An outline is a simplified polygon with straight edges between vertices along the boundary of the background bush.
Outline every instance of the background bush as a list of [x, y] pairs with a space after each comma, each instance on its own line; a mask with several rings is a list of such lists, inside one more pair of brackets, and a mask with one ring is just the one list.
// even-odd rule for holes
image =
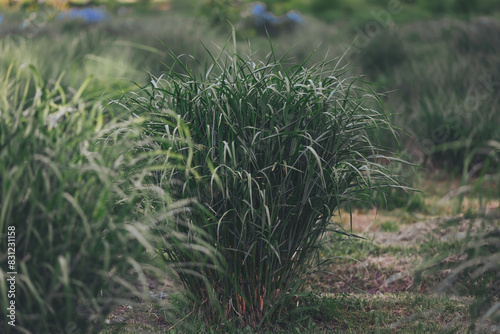
[[[498, 100], [498, 89], [496, 71], [498, 60], [493, 54], [489, 42], [490, 30], [498, 28], [496, 19], [486, 23], [475, 22], [466, 24], [456, 23], [450, 24], [443, 20], [424, 27], [414, 24], [413, 31], [418, 33], [413, 40], [406, 38], [404, 45], [408, 57], [391, 67], [391, 69], [369, 78], [384, 85], [386, 89], [396, 89], [395, 94], [389, 93], [386, 104], [395, 122], [417, 140], [418, 147], [426, 155], [428, 166], [443, 167], [448, 170], [462, 171], [467, 164], [466, 169], [482, 162], [491, 151], [487, 143], [490, 139], [498, 141], [500, 116], [496, 107]], [[472, 39], [485, 47], [469, 48], [465, 46]], [[481, 29], [485, 29], [483, 33], [470, 37]], [[411, 140], [407, 140], [405, 144], [411, 150]], [[408, 32], [402, 31], [404, 37]], [[422, 47], [423, 42], [427, 43]]]

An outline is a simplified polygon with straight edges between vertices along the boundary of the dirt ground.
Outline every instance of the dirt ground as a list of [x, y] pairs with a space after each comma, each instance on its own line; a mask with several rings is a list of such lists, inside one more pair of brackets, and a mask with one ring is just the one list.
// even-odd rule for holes
[[[418, 247], [431, 236], [439, 242], [444, 243], [463, 240], [468, 235], [487, 232], [500, 226], [500, 211], [495, 203], [485, 210], [484, 215], [477, 217], [467, 217], [463, 214], [441, 217], [423, 217], [413, 223], [400, 226], [398, 231], [390, 232], [379, 230], [376, 221], [383, 221], [394, 217], [378, 213], [373, 209], [363, 212], [357, 211], [352, 214], [352, 232], [364, 237], [376, 247], [381, 249], [380, 254], [361, 257], [334, 259], [330, 265], [313, 275], [310, 281], [311, 285], [325, 293], [358, 293], [379, 294], [405, 292], [428, 292], [432, 287], [425, 283], [414, 284], [414, 270], [422, 264], [423, 259]], [[459, 255], [452, 255], [443, 261], [458, 262], [465, 259]], [[440, 274], [444, 279], [449, 272], [445, 271]], [[494, 223], [485, 224], [485, 218], [489, 221]]]

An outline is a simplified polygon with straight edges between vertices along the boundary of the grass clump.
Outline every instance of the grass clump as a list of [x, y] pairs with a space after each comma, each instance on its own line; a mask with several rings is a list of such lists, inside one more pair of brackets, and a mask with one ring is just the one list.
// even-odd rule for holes
[[[151, 188], [150, 171], [156, 169], [142, 147], [146, 142], [140, 138], [137, 124], [141, 120], [131, 121], [129, 114], [114, 114], [105, 110], [99, 100], [89, 100], [85, 90], [90, 78], [77, 89], [61, 85], [59, 80], [43, 80], [34, 66], [17, 67], [10, 66], [0, 85], [0, 229], [1, 233], [0, 246], [4, 250], [0, 255], [1, 262], [13, 264], [12, 268], [0, 267], [0, 305], [5, 310], [15, 300], [15, 319], [2, 317], [0, 324], [7, 332], [21, 331], [26, 333], [97, 332], [103, 326], [105, 317], [114, 306], [125, 301], [130, 305], [132, 297], [147, 298], [145, 273], [153, 251], [154, 236], [150, 232], [152, 226], [157, 226], [162, 234], [166, 233], [164, 222], [171, 220], [170, 204], [174, 205], [165, 190]], [[15, 232], [15, 247], [10, 246], [14, 255], [7, 253], [7, 232]], [[11, 296], [12, 286], [6, 278], [15, 277], [15, 298]], [[161, 169], [167, 169], [174, 157], [165, 157]], [[180, 234], [175, 240], [179, 243], [188, 244]], [[14, 319], [15, 327], [5, 323]], [[18, 272], [14, 276], [7, 272]]]
[[[375, 162], [380, 150], [369, 140], [371, 129], [389, 126], [384, 114], [370, 108], [375, 97], [358, 85], [357, 78], [342, 78], [343, 73], [326, 62], [307, 68], [304, 64], [285, 69], [282, 59], [276, 59], [272, 52], [264, 62], [254, 62], [251, 57], [243, 58], [235, 52], [223, 52], [208, 62], [201, 74], [186, 68], [183, 73], [170, 73], [168, 77], [155, 80], [127, 103], [136, 115], [166, 115], [171, 109], [190, 126], [193, 141], [200, 145], [190, 157], [199, 176], [207, 182], [201, 187], [196, 178], [178, 174], [171, 176], [179, 194], [189, 198], [196, 198], [212, 215], [189, 214], [192, 223], [214, 238], [215, 246], [225, 261], [221, 269], [207, 267], [195, 275], [186, 267], [179, 266], [177, 272], [192, 301], [210, 323], [223, 319], [239, 319], [242, 324], [257, 327], [276, 318], [294, 303], [312, 266], [322, 236], [329, 226], [330, 219], [342, 203], [349, 202], [361, 187], [374, 187], [378, 181], [392, 183], [390, 177], [384, 173], [385, 168]], [[166, 260], [182, 265], [193, 256], [166, 244]], [[145, 131], [166, 137], [177, 130], [151, 121]], [[197, 275], [203, 275], [208, 281], [202, 279]]]

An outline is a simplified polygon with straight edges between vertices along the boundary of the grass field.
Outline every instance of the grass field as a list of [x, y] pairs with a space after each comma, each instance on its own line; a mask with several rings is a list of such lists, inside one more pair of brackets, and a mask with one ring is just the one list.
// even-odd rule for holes
[[[500, 18], [497, 4], [482, 0], [472, 10], [460, 1], [445, 1], [441, 7], [424, 0], [391, 7], [383, 1], [332, 2], [268, 1], [268, 9], [280, 15], [293, 8], [304, 12], [302, 25], [272, 27], [267, 34], [244, 19], [238, 20], [241, 7], [220, 1], [172, 1], [162, 13], [147, 2], [136, 5], [108, 4], [107, 19], [97, 23], [58, 19], [60, 8], [31, 6], [4, 9], [0, 22], [0, 260], [0, 305], [5, 309], [10, 301], [7, 264], [16, 259], [16, 322], [28, 332], [114, 333], [159, 332], [188, 333], [407, 333], [495, 333], [500, 331], [499, 255], [500, 251]], [[16, 254], [13, 259], [4, 250], [13, 226], [16, 232]], [[14, 333], [8, 317], [2, 316], [0, 327]]]

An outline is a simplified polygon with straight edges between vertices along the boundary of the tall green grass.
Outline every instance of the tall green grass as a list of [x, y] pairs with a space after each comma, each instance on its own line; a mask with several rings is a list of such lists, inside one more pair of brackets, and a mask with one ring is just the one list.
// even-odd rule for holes
[[[224, 39], [217, 36], [217, 31], [204, 20], [183, 14], [179, 15], [167, 13], [137, 13], [132, 17], [115, 17], [111, 20], [91, 26], [78, 21], [60, 21], [43, 15], [43, 11], [39, 11], [37, 17], [41, 17], [39, 23], [35, 23], [26, 30], [18, 30], [18, 24], [11, 27], [7, 24], [0, 26], [0, 50], [5, 56], [0, 62], [12, 60], [34, 64], [45, 78], [59, 75], [61, 68], [65, 68], [71, 74], [62, 83], [72, 80], [71, 84], [92, 74], [97, 78], [93, 83], [104, 81], [109, 88], [122, 89], [126, 91], [132, 81], [143, 84], [148, 80], [148, 72], [157, 76], [170, 65], [171, 61], [166, 48], [177, 54], [196, 54], [197, 58], [203, 59], [208, 56], [200, 43], [200, 39], [210, 39], [223, 43]], [[193, 64], [191, 57], [185, 57], [184, 62]], [[29, 17], [30, 13], [23, 13], [24, 17]]]
[[[175, 202], [165, 188], [161, 189], [153, 185], [155, 172], [177, 169], [189, 170], [186, 161], [172, 153], [154, 152], [156, 159], [163, 158], [159, 166], [148, 151], [148, 141], [143, 138], [139, 126], [144, 120], [132, 119], [125, 110], [104, 108], [104, 101], [90, 99], [85, 90], [91, 83], [91, 77], [75, 88], [60, 85], [61, 76], [56, 80], [44, 80], [33, 65], [19, 67], [12, 65], [2, 77], [0, 85], [0, 244], [0, 279], [0, 306], [6, 310], [11, 300], [15, 301], [15, 327], [7, 325], [8, 318], [1, 316], [0, 325], [7, 332], [19, 331], [29, 333], [98, 332], [112, 308], [121, 303], [133, 304], [135, 300], [148, 300], [146, 275], [165, 275], [166, 271], [149, 265], [157, 243], [173, 229], [175, 211], [189, 208], [189, 202]], [[7, 232], [15, 228], [15, 269], [7, 268]], [[183, 247], [194, 247], [196, 239], [178, 234], [170, 238]], [[6, 279], [15, 270], [15, 297], [9, 296], [12, 290]], [[185, 223], [177, 218], [175, 222], [179, 226]], [[163, 141], [164, 145], [174, 145], [170, 142]]]
[[[494, 42], [499, 30], [500, 24], [497, 20], [490, 18], [475, 20], [471, 22], [450, 22], [443, 20], [430, 22], [426, 24], [418, 23], [402, 26], [398, 31], [392, 30], [384, 31], [365, 48], [361, 50], [355, 59], [355, 63], [361, 65], [369, 80], [380, 84], [379, 92], [387, 92], [384, 102], [392, 116], [392, 120], [410, 136], [403, 138], [404, 149], [426, 167], [438, 168], [457, 173], [463, 172], [477, 174], [477, 169], [482, 167], [491, 150], [488, 144], [490, 140], [498, 141], [500, 132], [498, 124], [499, 114], [495, 107], [498, 103], [498, 57], [495, 56], [498, 43]], [[395, 146], [388, 138], [383, 141], [389, 146]]]
[[[324, 232], [331, 227], [330, 221], [341, 204], [353, 200], [360, 188], [375, 188], [382, 183], [392, 185], [393, 180], [376, 161], [381, 153], [377, 145], [371, 141], [371, 131], [378, 127], [390, 127], [384, 114], [370, 108], [377, 100], [357, 78], [343, 77], [343, 69], [334, 68], [333, 63], [325, 62], [309, 67], [303, 64], [287, 69], [283, 67], [283, 59], [276, 59], [272, 52], [265, 61], [258, 61], [225, 50], [205, 64], [201, 72], [187, 68], [182, 73], [170, 72], [167, 76], [152, 80], [151, 84], [130, 97], [126, 103], [134, 114], [162, 118], [173, 110], [190, 127], [192, 140], [200, 146], [189, 157], [196, 171], [205, 182], [203, 186], [193, 177], [177, 173], [170, 177], [176, 194], [197, 199], [212, 215], [192, 213], [188, 216], [192, 224], [214, 238], [215, 247], [225, 261], [221, 271], [208, 267], [194, 275], [191, 269], [181, 265], [192, 260], [193, 253], [188, 253], [166, 244], [164, 260], [177, 264], [177, 273], [196, 308], [208, 321], [215, 322], [221, 319], [238, 319], [242, 323], [256, 327], [273, 320], [297, 302], [306, 277], [316, 262], [316, 252]], [[143, 128], [150, 134], [167, 137], [177, 132], [176, 128], [151, 122]], [[186, 234], [185, 227], [178, 230]]]

